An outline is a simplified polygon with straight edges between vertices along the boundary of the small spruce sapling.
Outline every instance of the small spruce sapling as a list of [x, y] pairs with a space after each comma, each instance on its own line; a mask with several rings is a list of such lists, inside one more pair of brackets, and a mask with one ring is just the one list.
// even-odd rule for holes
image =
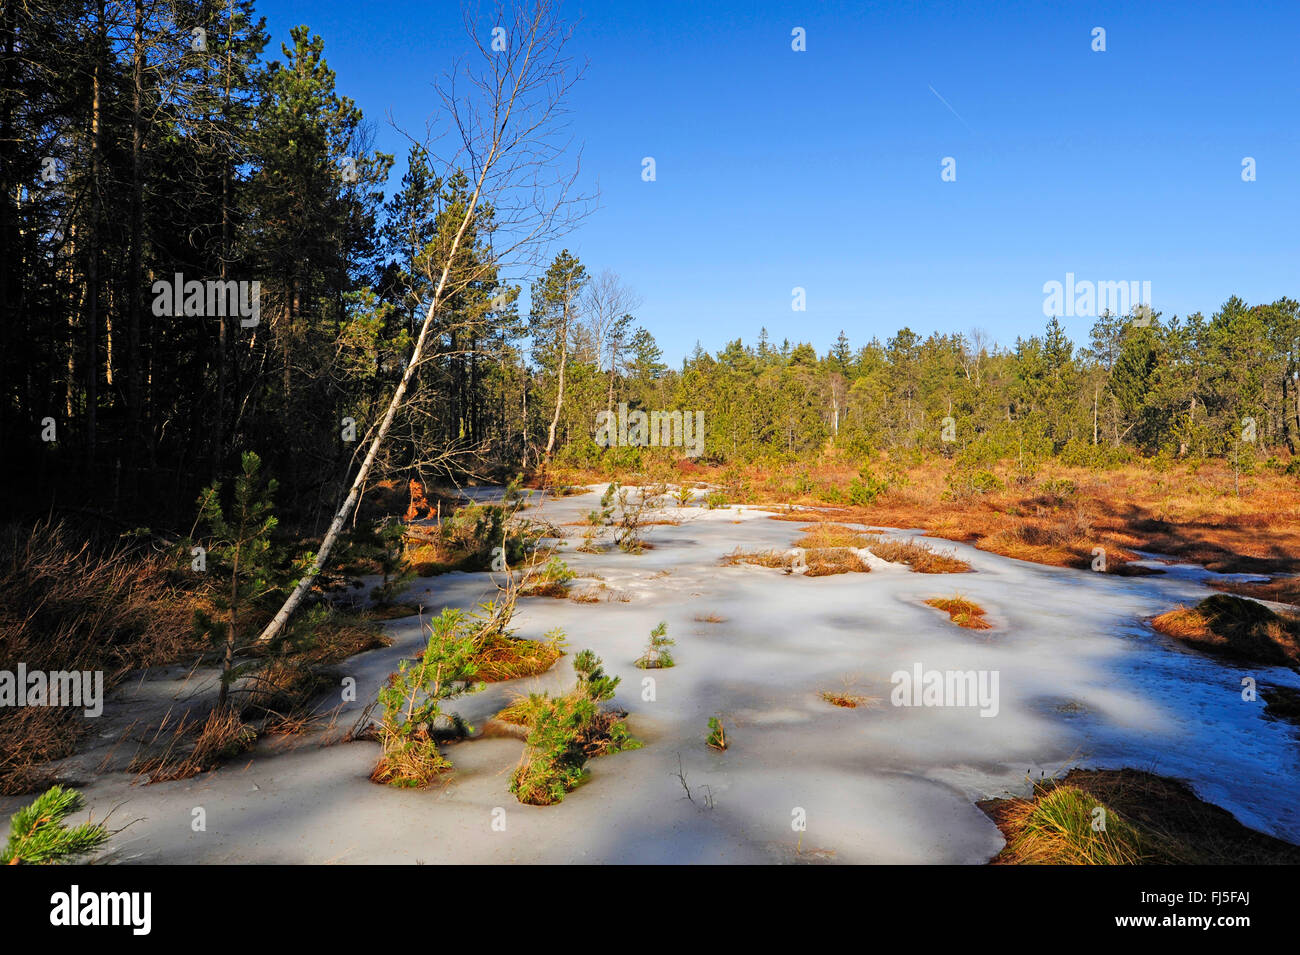
[[675, 641], [667, 637], [667, 626], [665, 621], [661, 621], [651, 632], [645, 653], [634, 663], [638, 667], [644, 669], [669, 668], [674, 666], [675, 662], [670, 652], [667, 648], [675, 645]]

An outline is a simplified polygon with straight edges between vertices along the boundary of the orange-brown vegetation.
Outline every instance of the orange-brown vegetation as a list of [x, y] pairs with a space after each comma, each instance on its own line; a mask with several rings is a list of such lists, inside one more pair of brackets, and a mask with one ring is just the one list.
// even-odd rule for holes
[[[1133, 769], [1103, 770], [1072, 769], [1061, 781], [1045, 780], [1036, 784], [1031, 798], [989, 799], [978, 804], [1003, 832], [1008, 843], [991, 864], [1300, 864], [1300, 848], [1243, 826], [1228, 811], [1201, 800], [1182, 782]], [[1105, 807], [1106, 829], [1093, 829], [1096, 808]]]
[[907, 564], [913, 572], [936, 574], [970, 572], [970, 564], [957, 558], [951, 553], [937, 551], [923, 541], [911, 539], [899, 539], [880, 536], [872, 539], [867, 545], [871, 553], [883, 560]]
[[[1256, 595], [1293, 603], [1300, 599], [1300, 583], [1288, 575], [1300, 574], [1300, 479], [1263, 466], [1236, 481], [1229, 461], [1140, 462], [1102, 470], [1069, 466], [1050, 460], [1029, 468], [1012, 459], [988, 467], [994, 480], [985, 493], [974, 493], [953, 461], [940, 456], [875, 455], [868, 466], [887, 486], [870, 504], [849, 504], [849, 490], [864, 462], [834, 450], [812, 463], [775, 468], [710, 466], [688, 461], [666, 462], [657, 480], [704, 482], [724, 488], [728, 502], [763, 505], [777, 510], [780, 518], [806, 523], [821, 521], [923, 529], [929, 536], [965, 542], [1000, 555], [1051, 565], [1092, 569], [1098, 547], [1105, 550], [1105, 573], [1141, 576], [1159, 571], [1135, 565], [1136, 550], [1154, 552], [1221, 572], [1287, 576]], [[1247, 594], [1260, 585], [1224, 583], [1221, 588]], [[594, 483], [610, 476], [592, 471], [585, 482]], [[782, 511], [791, 506], [814, 507], [822, 511]]]
[[924, 603], [947, 613], [953, 623], [960, 627], [975, 630], [987, 630], [993, 627], [984, 617], [986, 611], [974, 602], [955, 594], [952, 598], [935, 598], [927, 599]]
[[727, 566], [744, 563], [782, 569], [789, 573], [794, 573], [799, 561], [806, 567], [803, 576], [812, 577], [826, 576], [847, 573], [867, 573], [870, 569], [866, 562], [851, 548], [829, 547], [805, 550], [801, 557], [787, 551], [768, 550], [764, 551], [746, 551], [738, 549], [723, 557], [722, 563]]
[[825, 701], [837, 707], [855, 709], [868, 701], [866, 697], [837, 691], [822, 691], [819, 695]]
[[1300, 667], [1300, 616], [1278, 614], [1256, 601], [1227, 594], [1215, 594], [1191, 608], [1181, 607], [1155, 617], [1151, 622], [1157, 631], [1205, 651], [1261, 663]]
[[[30, 670], [103, 671], [105, 692], [133, 669], [170, 662], [205, 648], [191, 624], [201, 598], [180, 586], [175, 575], [176, 555], [156, 552], [144, 546], [94, 546], [64, 525], [47, 523], [32, 527], [13, 525], [0, 527], [0, 669], [14, 671], [20, 662]], [[84, 719], [80, 710], [68, 707], [23, 707], [10, 710], [0, 722], [0, 795], [27, 792], [50, 785], [49, 763], [70, 754], [93, 722]]]

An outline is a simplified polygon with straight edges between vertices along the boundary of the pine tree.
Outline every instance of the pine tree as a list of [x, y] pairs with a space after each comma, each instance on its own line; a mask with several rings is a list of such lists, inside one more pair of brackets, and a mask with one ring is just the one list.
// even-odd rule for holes
[[474, 682], [476, 635], [469, 615], [457, 608], [447, 608], [427, 625], [429, 636], [423, 655], [417, 661], [403, 660], [379, 693], [378, 700], [384, 711], [379, 731], [383, 753], [371, 776], [372, 780], [400, 787], [422, 786], [451, 764], [438, 751], [435, 736], [438, 720], [446, 720], [458, 731], [469, 733], [470, 729], [457, 714], [445, 714], [441, 708], [444, 702], [466, 693], [482, 690], [485, 684]]
[[272, 498], [278, 485], [274, 478], [263, 484], [259, 474], [261, 464], [258, 456], [250, 450], [242, 456], [242, 472], [236, 480], [233, 508], [228, 518], [221, 505], [221, 486], [219, 482], [210, 486], [199, 499], [200, 520], [208, 525], [211, 534], [206, 558], [226, 580], [212, 591], [212, 603], [224, 616], [219, 620], [202, 611], [196, 612], [196, 628], [211, 635], [223, 649], [222, 675], [218, 706], [224, 706], [228, 698], [230, 686], [245, 668], [233, 666], [244, 617], [256, 602], [276, 589], [275, 570], [271, 550], [271, 535], [279, 522], [272, 512]]
[[534, 360], [542, 367], [555, 375], [555, 390], [554, 409], [548, 430], [544, 454], [549, 459], [555, 448], [556, 432], [565, 398], [565, 378], [569, 355], [570, 337], [576, 323], [578, 303], [588, 280], [586, 270], [580, 262], [565, 249], [558, 253], [545, 275], [533, 284], [530, 323]]
[[70, 828], [63, 820], [83, 807], [84, 799], [78, 791], [54, 785], [29, 805], [18, 810], [12, 817], [9, 840], [0, 856], [0, 865], [68, 863], [99, 848], [107, 841], [109, 834], [104, 825], [88, 822]]
[[645, 653], [636, 661], [635, 665], [640, 668], [645, 669], [674, 667], [675, 662], [667, 647], [675, 645], [675, 641], [667, 637], [667, 622], [661, 621], [651, 632], [648, 644]]

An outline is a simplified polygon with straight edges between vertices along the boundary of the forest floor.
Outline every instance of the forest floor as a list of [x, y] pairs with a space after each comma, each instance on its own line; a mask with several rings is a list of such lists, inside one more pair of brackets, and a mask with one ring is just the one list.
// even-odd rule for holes
[[[648, 550], [627, 554], [605, 540], [591, 552], [578, 551], [581, 526], [604, 486], [537, 502], [526, 512], [564, 530], [565, 539], [550, 541], [576, 574], [565, 598], [524, 598], [512, 625], [534, 640], [563, 627], [571, 653], [541, 677], [495, 683], [450, 705], [480, 731], [443, 749], [454, 767], [427, 790], [398, 790], [368, 782], [379, 748], [374, 742], [338, 742], [393, 670], [424, 645], [418, 617], [384, 622], [391, 644], [352, 656], [335, 667], [356, 682], [356, 700], [341, 703], [328, 726], [262, 742], [219, 768], [187, 779], [149, 784], [110, 754], [140, 709], [211, 689], [212, 671], [171, 671], [164, 680], [126, 680], [109, 696], [98, 741], [66, 766], [97, 819], [116, 807], [114, 822], [131, 821], [111, 842], [104, 861], [168, 863], [223, 862], [988, 862], [1004, 848], [1004, 835], [978, 804], [990, 799], [1033, 796], [1034, 783], [1078, 767], [1146, 770], [1175, 779], [1257, 832], [1300, 843], [1300, 742], [1295, 725], [1242, 698], [1242, 680], [1300, 691], [1300, 675], [1290, 668], [1226, 661], [1188, 648], [1151, 628], [1150, 618], [1251, 579], [1220, 571], [1243, 566], [1221, 554], [1217, 571], [1189, 562], [1139, 553], [1158, 538], [1131, 541], [1129, 563], [1153, 573], [1141, 576], [1009, 559], [977, 539], [927, 543], [970, 566], [964, 573], [921, 573], [870, 552], [872, 538], [900, 544], [941, 529], [942, 507], [925, 512], [924, 487], [918, 481], [893, 493], [923, 495], [854, 511], [773, 513], [771, 499], [709, 507], [701, 490], [687, 506], [665, 505], [644, 531]], [[507, 789], [524, 744], [514, 737], [481, 732], [492, 716], [519, 695], [572, 687], [571, 654], [592, 647], [621, 683], [615, 699], [644, 748], [591, 761], [588, 780], [556, 806], [521, 806]], [[787, 553], [825, 513], [864, 535], [860, 570], [813, 577], [784, 566], [728, 561], [737, 553]], [[895, 676], [922, 670], [998, 674], [991, 707], [894, 705]], [[496, 592], [489, 574], [454, 572], [417, 580], [402, 598], [435, 613], [442, 606], [470, 607]], [[648, 672], [633, 666], [660, 620], [675, 641], [676, 667]], [[989, 629], [969, 630], [926, 601], [960, 599], [978, 606]], [[1257, 529], [1244, 555], [1280, 573], [1284, 561]], [[1227, 518], [1207, 512], [1207, 540], [1222, 548], [1246, 509]], [[968, 505], [972, 514], [1026, 505], [1028, 489]], [[1195, 503], [1169, 492], [1155, 512], [1172, 524]], [[709, 717], [722, 718], [730, 746], [722, 753], [706, 746]], [[0, 798], [0, 816], [27, 800]], [[882, 530], [889, 518], [914, 531]], [[1062, 519], [1046, 503], [1042, 520]]]

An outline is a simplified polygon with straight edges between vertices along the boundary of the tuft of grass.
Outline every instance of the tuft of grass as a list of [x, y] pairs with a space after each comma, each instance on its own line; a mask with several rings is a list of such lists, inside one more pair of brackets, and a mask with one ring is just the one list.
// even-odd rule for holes
[[723, 557], [722, 562], [726, 567], [744, 563], [773, 568], [789, 569], [791, 565], [791, 556], [787, 553], [774, 550], [756, 551], [745, 551], [739, 548]]
[[715, 624], [725, 623], [727, 618], [713, 612], [706, 614], [697, 614], [694, 618], [695, 622]]
[[473, 660], [475, 680], [491, 683], [539, 675], [549, 670], [564, 653], [562, 638], [549, 637], [541, 641], [537, 641], [498, 634], [483, 639], [478, 643]]
[[835, 706], [844, 708], [855, 709], [867, 702], [868, 698], [864, 696], [856, 695], [835, 691], [821, 691], [819, 695], [825, 701]]
[[537, 717], [554, 703], [547, 693], [531, 693], [527, 696], [519, 696], [495, 715], [495, 719], [509, 724], [531, 728], [536, 725]]
[[907, 564], [912, 571], [920, 573], [934, 574], [970, 572], [970, 565], [949, 553], [936, 551], [923, 542], [913, 539], [899, 539], [876, 536], [865, 545], [876, 557], [890, 562]]
[[1208, 652], [1259, 663], [1300, 666], [1300, 617], [1278, 614], [1254, 600], [1221, 593], [1207, 598], [1192, 608], [1181, 607], [1156, 617], [1150, 622], [1157, 631]]
[[560, 498], [588, 493], [588, 488], [575, 485], [558, 485], [550, 488], [549, 493], [554, 497]]
[[402, 603], [392, 603], [384, 605], [375, 605], [367, 609], [367, 615], [370, 619], [381, 621], [399, 619], [419, 614], [419, 608], [416, 604]]
[[428, 786], [442, 773], [451, 768], [452, 763], [438, 751], [437, 741], [425, 730], [421, 730], [399, 747], [394, 747], [380, 756], [369, 777], [372, 782], [404, 788], [423, 788]]
[[804, 576], [813, 577], [836, 575], [846, 573], [867, 573], [871, 570], [869, 566], [855, 550], [834, 548], [811, 549], [804, 554], [805, 571]]
[[[147, 783], [181, 780], [194, 777], [251, 748], [258, 738], [256, 730], [244, 721], [236, 707], [228, 704], [211, 710], [202, 724], [183, 717], [176, 725], [169, 738], [163, 735], [168, 721], [163, 721], [150, 742], [128, 767], [128, 771], [147, 777]], [[161, 750], [156, 746], [162, 739]]]
[[796, 541], [794, 546], [806, 549], [837, 548], [863, 548], [874, 540], [876, 536], [857, 531], [841, 524], [827, 522], [811, 524], [802, 528], [804, 535]]
[[[1243, 826], [1227, 811], [1201, 800], [1182, 782], [1133, 769], [1089, 770], [1075, 768], [1060, 781], [1046, 780], [1036, 783], [1030, 797], [988, 800], [979, 805], [995, 821], [1007, 839], [1007, 846], [992, 860], [993, 864], [1300, 864], [1300, 848]], [[1105, 830], [1094, 829], [1094, 819], [1104, 818]]]
[[[1007, 811], [1005, 822], [1015, 832], [999, 861], [1007, 864], [1132, 865], [1156, 860], [1159, 851], [1152, 840], [1119, 813], [1100, 804], [1096, 798], [1072, 785], [1054, 785], [1036, 794], [1034, 799], [1021, 801]], [[1094, 828], [1104, 817], [1104, 830]]]
[[848, 573], [867, 573], [871, 569], [852, 548], [821, 548], [804, 550], [801, 554], [797, 552], [768, 550], [764, 551], [745, 551], [738, 549], [723, 557], [722, 563], [727, 567], [743, 563], [782, 569], [787, 573], [793, 573], [798, 569], [803, 569], [803, 576], [814, 577]]
[[563, 583], [556, 581], [535, 581], [523, 585], [520, 590], [520, 596], [529, 597], [548, 597], [560, 599], [566, 598], [569, 594], [567, 586]]
[[980, 606], [958, 594], [948, 598], [933, 598], [923, 601], [928, 605], [948, 613], [951, 621], [959, 627], [975, 630], [985, 630], [992, 629], [992, 625], [984, 618], [986, 611]]

